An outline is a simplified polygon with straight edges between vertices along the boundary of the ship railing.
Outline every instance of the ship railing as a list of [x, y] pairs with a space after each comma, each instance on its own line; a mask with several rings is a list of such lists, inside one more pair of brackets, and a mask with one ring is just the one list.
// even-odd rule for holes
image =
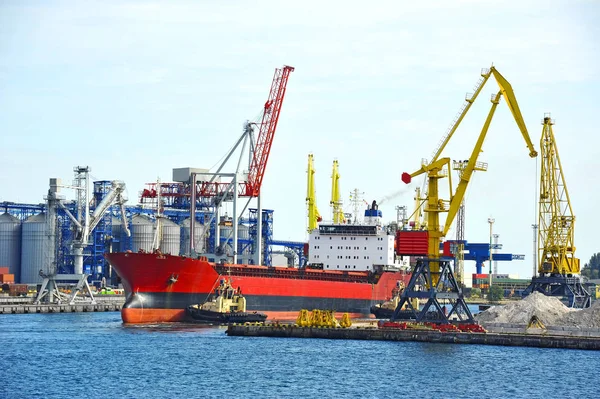
[[280, 278], [299, 279], [306, 279], [326, 281], [338, 281], [363, 283], [369, 281], [369, 276], [365, 275], [361, 276], [353, 275], [341, 270], [336, 274], [324, 273], [320, 271], [308, 272], [304, 269], [292, 268], [286, 268], [276, 269], [271, 267], [262, 269], [250, 268], [245, 269], [243, 266], [232, 266], [216, 265], [216, 270], [219, 274], [224, 275], [242, 276], [249, 277], [254, 276]]

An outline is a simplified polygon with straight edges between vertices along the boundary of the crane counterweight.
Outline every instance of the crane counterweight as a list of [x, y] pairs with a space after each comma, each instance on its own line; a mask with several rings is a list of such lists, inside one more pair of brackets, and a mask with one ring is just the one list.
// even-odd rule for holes
[[412, 178], [410, 174], [405, 172], [403, 173], [402, 174], [402, 178], [401, 176], [402, 181], [406, 184], [410, 184], [412, 180]]

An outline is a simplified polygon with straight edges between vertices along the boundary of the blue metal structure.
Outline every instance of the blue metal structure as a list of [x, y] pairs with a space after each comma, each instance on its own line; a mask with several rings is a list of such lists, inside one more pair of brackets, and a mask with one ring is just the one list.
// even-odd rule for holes
[[[267, 266], [272, 266], [272, 249], [271, 247], [273, 239], [273, 210], [264, 209], [262, 212], [262, 234], [264, 245], [262, 246], [263, 252], [263, 263]], [[249, 208], [249, 230], [250, 238], [252, 242], [251, 251], [252, 255], [256, 253], [257, 248], [256, 244], [258, 235], [257, 233], [258, 225], [258, 210], [255, 208]]]
[[286, 241], [272, 240], [270, 243], [271, 246], [281, 246], [288, 250], [294, 251], [299, 260], [299, 266], [302, 267], [306, 266], [307, 262], [307, 258], [305, 254], [305, 249], [306, 243], [302, 242]]
[[[110, 277], [108, 267], [103, 256], [105, 252], [113, 250], [126, 251], [132, 249], [132, 239], [124, 234], [117, 236], [113, 233], [113, 218], [121, 219], [120, 211], [115, 207], [107, 211], [90, 236], [91, 243], [84, 251], [84, 272], [90, 274], [92, 281], [98, 281], [105, 277]], [[75, 230], [72, 222], [63, 209], [58, 208], [57, 213], [57, 235], [56, 260], [58, 273], [74, 273], [74, 265], [71, 244]], [[273, 239], [273, 210], [264, 209], [262, 213], [263, 258], [265, 265], [272, 266], [272, 246], [281, 246], [294, 252], [298, 257], [301, 266], [305, 265], [307, 260], [304, 251], [305, 242], [279, 241]], [[166, 206], [163, 210], [163, 215], [179, 225], [189, 217], [189, 197], [181, 192], [181, 185], [174, 183], [170, 195], [164, 196]], [[252, 255], [256, 250], [258, 218], [257, 209], [253, 208], [249, 210], [249, 218], [240, 218], [239, 223], [249, 227], [249, 239], [238, 239], [238, 254], [249, 250]], [[29, 217], [46, 211], [47, 204], [24, 204], [5, 201], [0, 203], [0, 209], [18, 218], [23, 221]], [[102, 180], [93, 182], [93, 194], [90, 206], [91, 213], [111, 189], [111, 181]], [[197, 203], [196, 220], [201, 224], [207, 223], [214, 211], [214, 205], [201, 198]], [[132, 215], [142, 214], [155, 218], [155, 210], [147, 206], [136, 205], [125, 207], [128, 224], [131, 225]], [[217, 221], [212, 219], [209, 231], [207, 252], [215, 253], [215, 229]], [[64, 205], [72, 214], [76, 214], [77, 208], [75, 201], [64, 201]], [[225, 242], [226, 238], [221, 236], [221, 243]]]
[[[484, 263], [490, 259], [490, 243], [470, 243], [467, 241], [448, 240], [440, 244], [440, 248], [444, 251], [444, 256], [451, 256], [451, 247], [461, 243], [464, 245], [464, 260], [471, 260], [476, 262], [476, 274], [482, 274]], [[503, 261], [524, 260], [526, 255], [505, 254], [498, 253], [493, 253], [492, 260], [495, 261]], [[492, 249], [502, 249], [502, 244], [492, 244]]]
[[[74, 231], [72, 222], [63, 209], [56, 209], [57, 221], [56, 225], [57, 229], [56, 235], [57, 239], [57, 243], [55, 257], [56, 261], [57, 273], [64, 274], [69, 274], [74, 273], [74, 260], [72, 253], [71, 243], [74, 237]], [[76, 205], [74, 202], [64, 203], [65, 206], [72, 214], [76, 212]]]
[[[112, 232], [112, 222], [113, 212], [109, 211], [105, 213], [92, 233], [92, 244], [85, 250], [90, 252], [89, 257], [84, 258], [84, 272], [92, 275], [92, 281], [97, 280], [101, 280], [106, 274], [106, 262], [103, 255], [110, 246], [112, 242], [113, 233]], [[111, 190], [111, 181], [104, 180], [93, 182], [93, 207], [94, 209]]]
[[14, 216], [23, 221], [29, 217], [43, 212], [46, 210], [46, 204], [27, 204], [5, 201], [0, 203], [0, 210], [1, 210]]

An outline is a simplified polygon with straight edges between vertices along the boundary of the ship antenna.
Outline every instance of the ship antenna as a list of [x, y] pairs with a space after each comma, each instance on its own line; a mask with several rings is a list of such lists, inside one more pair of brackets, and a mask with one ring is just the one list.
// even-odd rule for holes
[[360, 207], [362, 203], [363, 199], [362, 196], [365, 192], [360, 192], [356, 187], [350, 194], [350, 200], [352, 204], [353, 208], [354, 219], [353, 220], [353, 224], [358, 224], [358, 216], [360, 211]]

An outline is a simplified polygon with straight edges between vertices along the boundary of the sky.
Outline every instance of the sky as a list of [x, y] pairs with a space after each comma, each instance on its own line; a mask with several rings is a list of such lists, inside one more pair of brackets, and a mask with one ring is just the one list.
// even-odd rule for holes
[[[575, 245], [583, 264], [600, 249], [596, 233], [600, 138], [594, 118], [599, 114], [600, 2], [591, 0], [557, 1], [358, 1], [248, 2], [174, 1], [48, 1], [6, 0], [0, 3], [0, 122], [3, 155], [0, 159], [0, 201], [42, 203], [51, 176], [70, 182], [74, 165], [90, 165], [94, 180], [124, 180], [131, 205], [136, 203], [146, 182], [171, 180], [173, 167], [214, 168], [242, 133], [244, 121], [255, 120], [266, 100], [275, 68], [293, 66], [262, 188], [263, 208], [274, 209], [274, 235], [277, 240], [307, 240], [306, 175], [308, 153], [314, 154], [317, 203], [323, 218], [330, 219], [331, 162], [338, 159], [345, 212], [351, 212], [350, 191], [357, 188], [366, 201], [378, 200], [386, 222], [396, 219], [395, 206], [414, 208], [414, 190], [421, 178], [406, 186], [400, 179], [402, 173], [417, 171], [423, 158], [429, 158], [479, 77], [481, 69], [494, 65], [513, 87], [530, 136], [538, 152], [542, 118], [548, 111], [555, 120], [554, 131], [576, 220]], [[478, 160], [488, 163], [488, 172], [476, 172], [466, 193], [466, 239], [471, 242], [489, 242], [489, 217], [494, 218], [493, 233], [498, 233], [503, 253], [524, 254], [526, 260], [500, 263], [498, 272], [532, 276], [533, 235], [539, 178], [539, 159], [529, 158], [525, 142], [506, 104], [501, 99]], [[442, 155], [467, 160], [488, 114], [490, 96], [499, 89], [491, 78]], [[467, 262], [466, 273], [475, 272], [474, 264]], [[446, 238], [455, 238], [454, 227]]]

